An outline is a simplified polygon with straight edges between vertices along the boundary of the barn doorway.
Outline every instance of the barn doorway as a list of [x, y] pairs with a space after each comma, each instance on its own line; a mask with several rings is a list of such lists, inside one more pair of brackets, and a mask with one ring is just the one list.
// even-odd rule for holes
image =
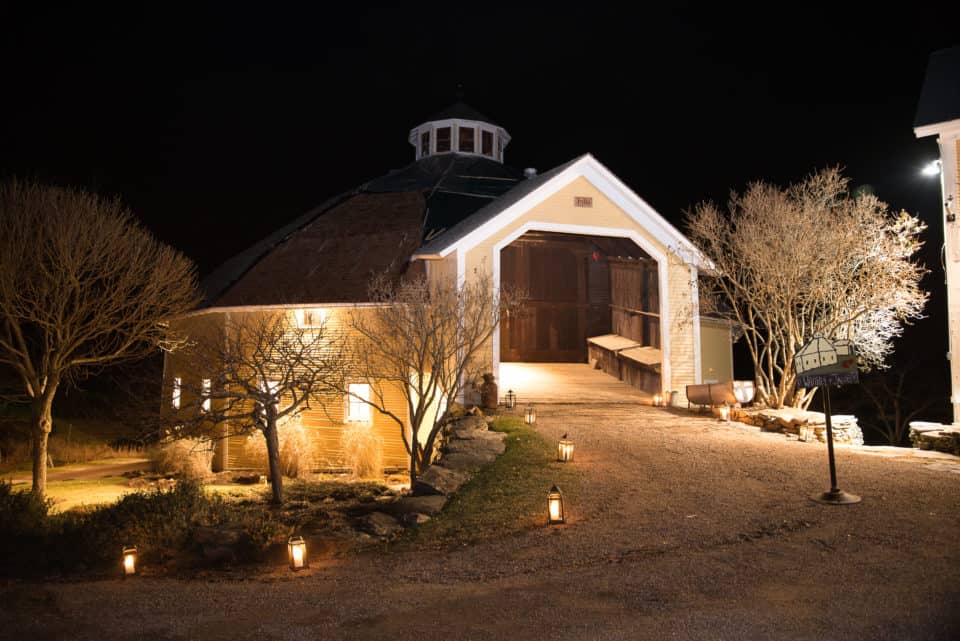
[[613, 333], [622, 335], [646, 346], [660, 348], [660, 294], [657, 262], [630, 239], [536, 231], [528, 231], [500, 251], [501, 286], [525, 292], [526, 300], [519, 312], [504, 320], [501, 331], [499, 359], [503, 362], [550, 362], [587, 363], [587, 338]]

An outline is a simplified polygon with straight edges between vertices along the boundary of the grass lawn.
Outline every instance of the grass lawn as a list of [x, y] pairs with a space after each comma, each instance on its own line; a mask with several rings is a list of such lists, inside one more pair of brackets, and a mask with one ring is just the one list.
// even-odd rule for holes
[[506, 433], [506, 451], [493, 463], [480, 470], [449, 502], [442, 513], [419, 528], [415, 536], [417, 544], [443, 546], [468, 543], [495, 538], [541, 525], [546, 522], [547, 493], [553, 484], [559, 485], [567, 500], [576, 501], [579, 489], [579, 473], [574, 466], [557, 462], [557, 445], [531, 429], [519, 417], [499, 417], [494, 422], [490, 429]]

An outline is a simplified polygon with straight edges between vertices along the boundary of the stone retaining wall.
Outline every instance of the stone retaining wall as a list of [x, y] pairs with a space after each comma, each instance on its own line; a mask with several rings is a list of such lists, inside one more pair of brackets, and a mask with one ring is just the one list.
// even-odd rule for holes
[[[798, 440], [808, 442], [817, 441], [826, 443], [826, 434], [825, 415], [820, 412], [813, 412], [790, 408], [777, 409], [764, 409], [736, 408], [731, 411], [731, 419], [758, 426], [764, 431], [777, 432], [796, 436]], [[832, 415], [832, 427], [834, 444], [863, 445], [863, 435], [854, 415]]]

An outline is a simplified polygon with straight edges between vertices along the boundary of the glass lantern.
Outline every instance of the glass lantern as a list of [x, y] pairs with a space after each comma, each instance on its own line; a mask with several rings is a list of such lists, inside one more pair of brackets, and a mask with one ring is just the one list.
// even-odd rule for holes
[[548, 495], [548, 524], [552, 525], [565, 523], [565, 518], [562, 493], [555, 484], [551, 489]]
[[137, 572], [136, 566], [137, 558], [137, 549], [133, 546], [124, 546], [122, 549], [122, 569], [124, 577], [135, 575]]
[[306, 554], [306, 545], [302, 536], [294, 536], [289, 538], [288, 543], [288, 558], [291, 570], [296, 571], [309, 567]]
[[525, 415], [525, 422], [530, 425], [535, 424], [536, 420], [536, 412], [535, 408], [531, 405], [526, 408]]
[[570, 439], [566, 433], [561, 438], [558, 444], [558, 461], [563, 462], [572, 462], [574, 455], [574, 442]]
[[516, 395], [513, 390], [509, 390], [505, 396], [504, 404], [507, 409], [511, 409], [515, 408], [516, 404]]

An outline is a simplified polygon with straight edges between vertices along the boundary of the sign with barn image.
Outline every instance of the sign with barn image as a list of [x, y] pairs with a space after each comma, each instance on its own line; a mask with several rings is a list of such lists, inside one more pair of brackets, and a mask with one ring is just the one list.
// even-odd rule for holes
[[857, 384], [859, 381], [856, 351], [852, 343], [845, 339], [831, 340], [818, 333], [801, 348], [794, 357], [794, 363], [798, 387], [810, 388], [832, 385]]

